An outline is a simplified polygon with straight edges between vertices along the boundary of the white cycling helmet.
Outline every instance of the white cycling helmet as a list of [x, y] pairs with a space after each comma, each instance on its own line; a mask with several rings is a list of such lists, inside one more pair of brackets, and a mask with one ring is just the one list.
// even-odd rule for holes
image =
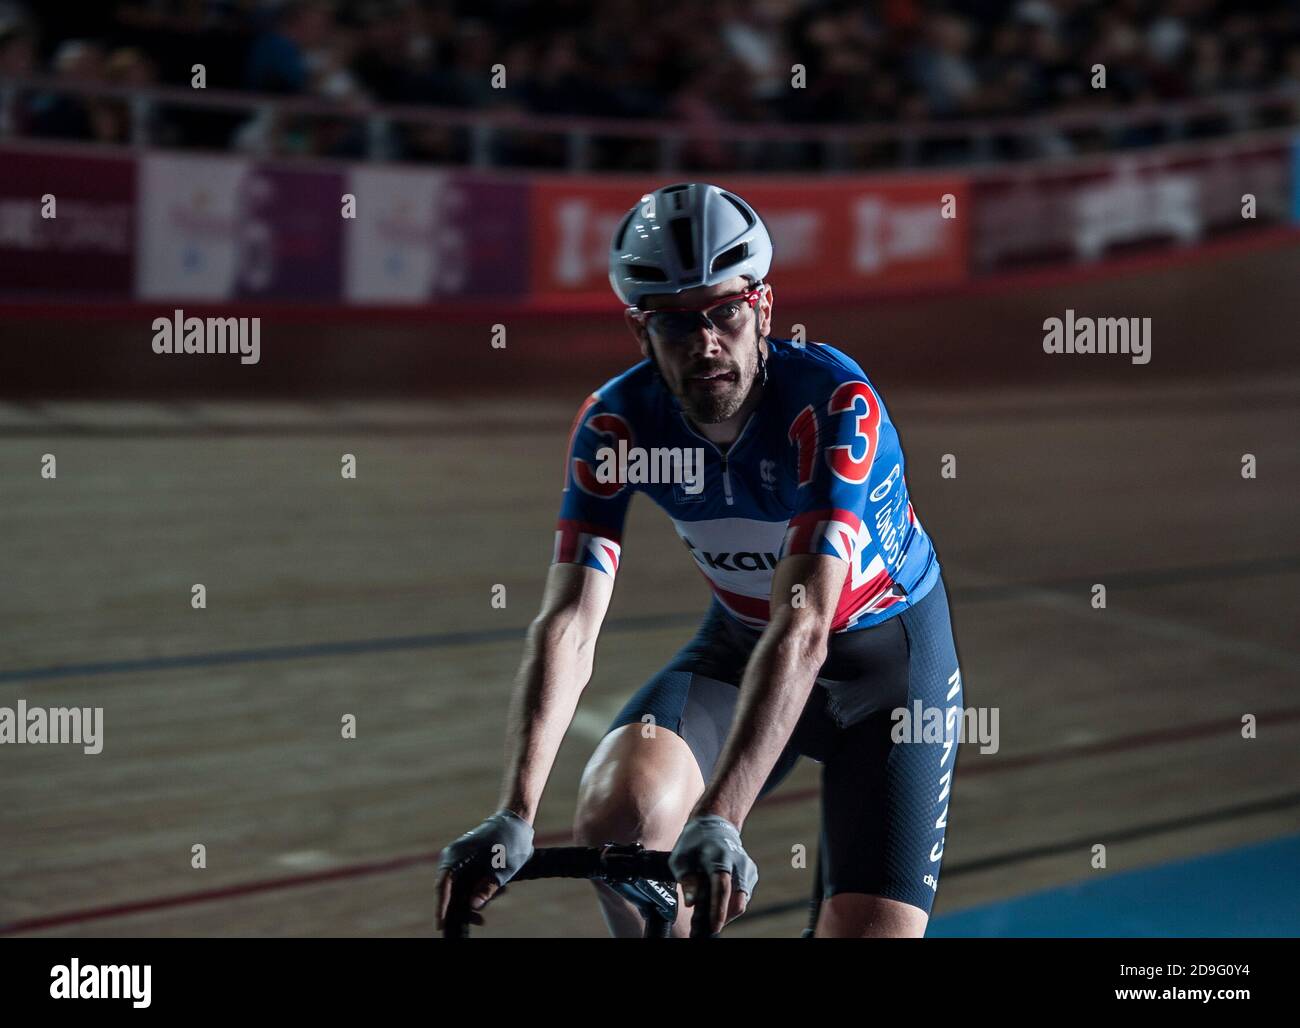
[[764, 280], [772, 261], [772, 245], [768, 231], [754, 209], [738, 195], [709, 183], [683, 183], [663, 187], [643, 196], [621, 221], [612, 238], [609, 260], [609, 277], [613, 290], [626, 305], [638, 306], [646, 294], [676, 294], [695, 287], [714, 285], [739, 275], [748, 277], [752, 284]]

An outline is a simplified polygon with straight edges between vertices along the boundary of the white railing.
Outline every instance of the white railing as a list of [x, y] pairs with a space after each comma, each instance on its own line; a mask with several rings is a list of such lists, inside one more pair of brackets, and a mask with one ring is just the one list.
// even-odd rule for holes
[[[553, 167], [571, 171], [619, 169], [621, 163], [602, 160], [601, 146], [640, 146], [642, 158], [634, 170], [676, 170], [692, 158], [692, 146], [724, 147], [730, 153], [724, 171], [796, 170], [849, 171], [1046, 158], [1133, 145], [1131, 133], [1154, 130], [1159, 143], [1300, 123], [1300, 93], [1290, 91], [1226, 94], [1173, 104], [1147, 104], [1101, 111], [909, 124], [853, 124], [724, 123], [699, 127], [679, 121], [540, 116], [507, 108], [462, 110], [415, 106], [380, 106], [366, 103], [170, 87], [133, 87], [74, 83], [47, 77], [0, 80], [0, 139], [25, 137], [23, 101], [43, 93], [121, 104], [128, 115], [125, 138], [115, 141], [138, 147], [168, 145], [157, 133], [167, 113], [181, 110], [223, 112], [244, 117], [233, 146], [262, 156], [291, 154], [285, 143], [288, 132], [324, 122], [349, 123], [358, 131], [364, 155], [374, 160], [403, 159], [403, 129], [432, 128], [451, 132], [451, 145], [438, 161], [480, 167]], [[528, 146], [545, 139], [551, 143], [550, 160], [540, 163], [511, 154], [509, 146], [522, 140]]]

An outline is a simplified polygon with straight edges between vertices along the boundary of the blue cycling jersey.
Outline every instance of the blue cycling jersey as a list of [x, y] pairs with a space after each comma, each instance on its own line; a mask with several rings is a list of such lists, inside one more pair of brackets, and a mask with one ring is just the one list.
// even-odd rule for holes
[[[554, 562], [581, 564], [613, 575], [618, 567], [625, 514], [633, 492], [643, 492], [666, 512], [724, 610], [749, 627], [762, 628], [768, 621], [773, 573], [779, 559], [790, 554], [817, 553], [841, 558], [851, 565], [831, 627], [836, 632], [868, 627], [896, 615], [924, 597], [940, 576], [936, 554], [910, 503], [897, 431], [858, 363], [829, 345], [768, 338], [768, 380], [761, 399], [733, 444], [724, 452], [698, 432], [646, 360], [592, 392], [579, 411], [570, 436], [563, 501], [556, 536]], [[610, 480], [611, 454], [637, 451], [667, 454], [704, 451], [700, 479], [683, 482], [680, 475], [633, 474]]]

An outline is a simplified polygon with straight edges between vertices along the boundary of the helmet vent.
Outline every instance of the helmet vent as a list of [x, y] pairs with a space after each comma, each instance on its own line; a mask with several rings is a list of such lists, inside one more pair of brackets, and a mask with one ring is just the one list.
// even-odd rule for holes
[[745, 259], [748, 254], [748, 243], [741, 243], [725, 251], [717, 256], [712, 263], [710, 271], [715, 272], [739, 263]]
[[662, 197], [672, 197], [673, 209], [679, 211], [683, 209], [686, 197], [682, 194], [688, 193], [691, 184], [679, 184], [667, 187], [659, 191]]
[[688, 217], [672, 219], [669, 223], [670, 230], [678, 253], [681, 268], [685, 271], [696, 268], [697, 264], [692, 241], [691, 221]]
[[667, 276], [663, 270], [651, 265], [627, 265], [624, 269], [624, 275], [631, 280], [647, 282], [667, 282]]
[[723, 192], [721, 195], [732, 204], [745, 220], [747, 225], [752, 226], [754, 223], [754, 218], [749, 209], [736, 197], [729, 193]]

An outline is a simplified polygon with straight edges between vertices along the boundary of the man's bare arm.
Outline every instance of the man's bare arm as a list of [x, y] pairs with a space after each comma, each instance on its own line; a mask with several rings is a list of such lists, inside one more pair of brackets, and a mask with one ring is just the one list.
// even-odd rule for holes
[[[532, 824], [547, 779], [581, 693], [590, 678], [595, 645], [612, 594], [613, 578], [593, 569], [569, 563], [551, 565], [541, 609], [530, 626], [508, 714], [505, 770], [499, 808], [510, 811]], [[441, 930], [450, 904], [453, 881], [448, 870], [440, 870], [437, 885], [436, 919]], [[491, 875], [480, 878], [472, 887], [471, 908], [477, 912], [499, 889]], [[470, 923], [482, 923], [479, 914], [470, 914]]]
[[508, 714], [505, 769], [499, 806], [513, 811], [532, 823], [546, 782], [581, 693], [591, 677], [595, 645], [612, 595], [613, 577], [577, 564], [553, 564], [548, 575], [541, 610], [530, 626]]
[[827, 652], [830, 629], [848, 569], [847, 561], [824, 555], [804, 554], [785, 557], [775, 569], [769, 623], [752, 653], [742, 681], [735, 716], [712, 777], [691, 816], [719, 815], [740, 829], [798, 721]]

